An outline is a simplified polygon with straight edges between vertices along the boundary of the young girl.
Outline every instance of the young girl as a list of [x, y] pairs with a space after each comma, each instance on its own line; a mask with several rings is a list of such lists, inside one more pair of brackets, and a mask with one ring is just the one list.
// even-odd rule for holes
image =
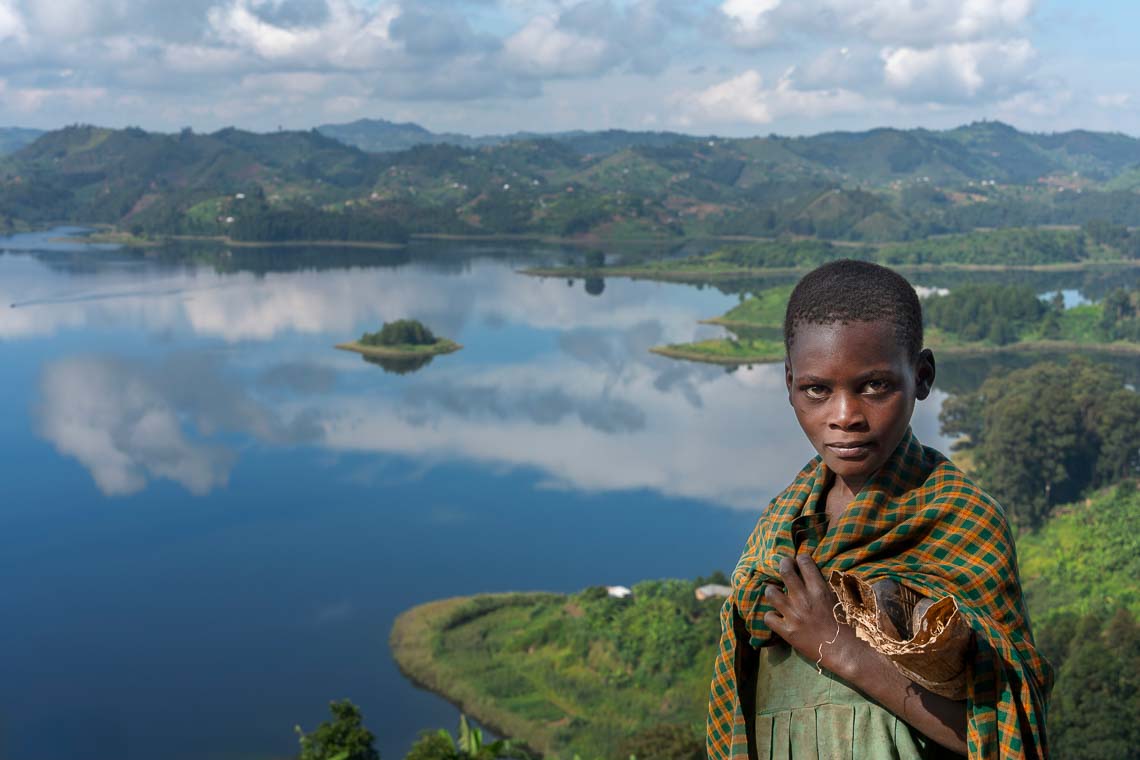
[[[1044, 716], [1053, 673], [1035, 650], [1021, 594], [1012, 539], [1002, 508], [941, 454], [918, 443], [909, 427], [915, 401], [928, 397], [935, 377], [934, 356], [922, 347], [922, 310], [913, 288], [898, 274], [874, 264], [844, 260], [822, 266], [804, 277], [790, 297], [785, 323], [787, 391], [799, 424], [818, 454], [762, 515], [733, 574], [733, 592], [722, 610], [722, 638], [710, 694], [707, 743], [712, 760], [746, 758], [903, 759], [968, 755], [971, 759], [1047, 757]], [[889, 658], [856, 636], [837, 611], [836, 597], [824, 576], [835, 571], [850, 573], [869, 582], [889, 580], [932, 600], [952, 597], [974, 635], [966, 657], [966, 699], [941, 696], [906, 677]]]

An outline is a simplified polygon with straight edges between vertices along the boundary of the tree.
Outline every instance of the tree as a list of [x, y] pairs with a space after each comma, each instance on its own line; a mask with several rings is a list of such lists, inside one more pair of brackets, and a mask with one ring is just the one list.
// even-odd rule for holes
[[676, 725], [658, 725], [642, 731], [620, 743], [617, 754], [621, 758], [631, 757], [640, 760], [703, 760], [706, 756], [706, 749], [703, 732], [699, 735], [688, 726]]
[[305, 734], [299, 725], [294, 727], [301, 748], [299, 760], [380, 760], [380, 754], [375, 748], [375, 735], [363, 726], [362, 712], [348, 699], [330, 702], [331, 721], [322, 722], [312, 733]]
[[1104, 299], [1102, 306], [1102, 314], [1100, 326], [1106, 338], [1115, 339], [1120, 337], [1118, 327], [1120, 323], [1134, 316], [1136, 311], [1128, 291], [1123, 289], [1117, 289], [1110, 292]]
[[599, 250], [588, 250], [585, 255], [585, 266], [588, 268], [601, 268], [605, 266], [605, 253]]
[[530, 756], [522, 747], [509, 740], [499, 739], [489, 743], [484, 742], [482, 730], [471, 727], [465, 715], [461, 714], [458, 735], [454, 741], [448, 731], [441, 729], [435, 733], [423, 732], [404, 760], [497, 760], [501, 758], [519, 758], [523, 760], [529, 760]]
[[946, 434], [965, 436], [956, 448], [975, 450], [981, 484], [1000, 500], [1017, 526], [1035, 528], [1043, 522], [1054, 505], [1073, 500], [1090, 489], [1113, 483], [1140, 473], [1140, 394], [1125, 386], [1114, 367], [1075, 358], [1066, 364], [1040, 363], [1002, 377], [991, 377], [975, 392], [953, 396], [945, 402], [940, 417]]
[[380, 331], [373, 333], [364, 333], [359, 342], [366, 345], [390, 346], [407, 345], [430, 345], [437, 342], [437, 338], [431, 330], [417, 320], [400, 319], [393, 322], [385, 322]]
[[1127, 609], [1121, 608], [1110, 617], [1104, 614], [1090, 614], [1076, 623], [1074, 632], [1068, 639], [1068, 647], [1058, 673], [1049, 719], [1049, 725], [1055, 756], [1061, 760], [1140, 760], [1140, 723], [1135, 719], [1140, 713], [1140, 626]]

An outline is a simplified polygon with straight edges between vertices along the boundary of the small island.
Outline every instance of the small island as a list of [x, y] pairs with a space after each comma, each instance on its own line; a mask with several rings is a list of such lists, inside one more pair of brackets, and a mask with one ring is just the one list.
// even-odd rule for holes
[[427, 327], [417, 320], [402, 319], [392, 322], [386, 322], [378, 332], [364, 333], [359, 340], [338, 344], [336, 348], [361, 354], [365, 360], [401, 374], [425, 366], [435, 356], [454, 352], [460, 349], [461, 345], [449, 339], [438, 337]]

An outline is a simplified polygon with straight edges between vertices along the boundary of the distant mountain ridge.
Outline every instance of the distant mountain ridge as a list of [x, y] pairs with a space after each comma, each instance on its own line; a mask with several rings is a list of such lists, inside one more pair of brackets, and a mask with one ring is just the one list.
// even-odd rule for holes
[[402, 151], [420, 145], [447, 144], [469, 149], [497, 145], [512, 142], [547, 139], [568, 144], [580, 153], [608, 153], [634, 145], [661, 145], [692, 137], [681, 133], [667, 132], [635, 132], [617, 129], [594, 131], [579, 130], [550, 133], [540, 133], [523, 131], [502, 135], [472, 136], [458, 133], [435, 133], [415, 123], [396, 123], [380, 119], [365, 119], [343, 124], [324, 124], [316, 128], [318, 132], [368, 152], [378, 153]]
[[[1026, 134], [1000, 122], [980, 122], [944, 131], [887, 128], [796, 137], [721, 138], [620, 130], [476, 138], [431, 132], [419, 126], [373, 120], [309, 130], [256, 133], [230, 128], [204, 135], [187, 129], [176, 134], [82, 126], [50, 131], [0, 160], [0, 226], [39, 225], [51, 222], [101, 222], [150, 233], [223, 234], [244, 239], [295, 239], [321, 231], [341, 239], [403, 239], [408, 232], [463, 234], [519, 234], [606, 239], [716, 235], [770, 236], [785, 234], [874, 242], [911, 239], [978, 228], [1083, 223], [1094, 219], [1140, 227], [1140, 140], [1120, 134], [1076, 131], [1054, 134]], [[401, 150], [366, 151], [359, 146], [410, 145]]]
[[0, 157], [14, 152], [33, 142], [44, 133], [44, 130], [15, 127], [0, 127]]
[[616, 130], [554, 132], [550, 133], [519, 132], [502, 135], [474, 136], [456, 133], [435, 133], [415, 123], [396, 123], [380, 119], [360, 119], [350, 123], [320, 125], [316, 131], [370, 153], [396, 152], [420, 145], [447, 144], [470, 149], [513, 142], [545, 139], [564, 143], [585, 154], [607, 154], [632, 146], [658, 146], [687, 141], [769, 142], [805, 160], [867, 179], [906, 175], [924, 167], [941, 177], [955, 176], [979, 180], [992, 173], [992, 179], [1030, 181], [1048, 172], [1065, 169], [1095, 173], [1094, 179], [1103, 179], [1140, 165], [1140, 139], [1123, 134], [1075, 130], [1057, 133], [1027, 133], [998, 121], [982, 121], [948, 130], [878, 128], [857, 132], [828, 132], [802, 137], [725, 138], [669, 132]]

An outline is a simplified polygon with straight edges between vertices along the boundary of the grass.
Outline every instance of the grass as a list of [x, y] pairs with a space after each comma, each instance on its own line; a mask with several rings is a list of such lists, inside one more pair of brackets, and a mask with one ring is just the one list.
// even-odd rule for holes
[[389, 346], [376, 346], [366, 345], [356, 341], [336, 344], [335, 348], [358, 353], [368, 357], [383, 358], [399, 358], [432, 356], [451, 353], [462, 348], [460, 344], [448, 339], [438, 338], [435, 343], [423, 345], [413, 344], [400, 344]]
[[1019, 562], [1025, 595], [1032, 612], [1043, 622], [1050, 616], [1071, 612], [1083, 615], [1104, 606], [1125, 605], [1136, 615], [1140, 615], [1140, 588], [1135, 580], [1140, 574], [1140, 497], [1134, 483], [1128, 482], [1120, 486], [1104, 490], [1083, 501], [1059, 509], [1037, 533], [1023, 535], [1018, 542]]
[[786, 307], [794, 285], [788, 284], [763, 290], [746, 299], [720, 317], [705, 320], [705, 323], [727, 326], [782, 328]]
[[651, 348], [650, 352], [671, 358], [734, 366], [780, 362], [784, 360], [784, 347], [781, 341], [760, 339], [750, 340], [727, 339], [713, 339], [685, 344], [675, 344]]
[[429, 603], [402, 613], [393, 626], [389, 644], [400, 669], [417, 683], [440, 693], [495, 731], [519, 740], [549, 758], [611, 758], [621, 740], [641, 730], [662, 724], [685, 725], [697, 736], [703, 728], [711, 664], [719, 634], [719, 600], [695, 601], [693, 581], [648, 581], [637, 585], [630, 600], [611, 599], [598, 587], [568, 596], [544, 593], [487, 595]]

